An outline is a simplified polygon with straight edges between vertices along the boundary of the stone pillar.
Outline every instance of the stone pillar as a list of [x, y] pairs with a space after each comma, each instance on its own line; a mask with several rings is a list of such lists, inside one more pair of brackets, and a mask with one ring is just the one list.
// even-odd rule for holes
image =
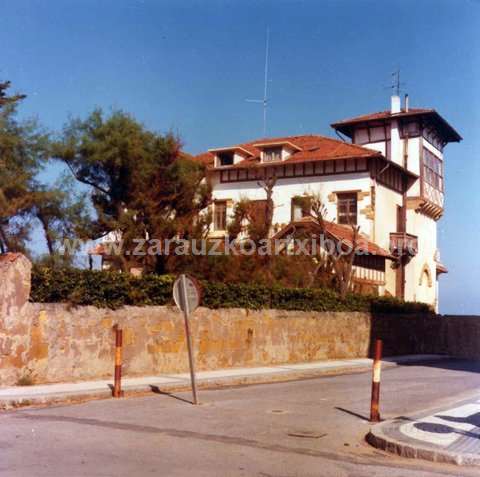
[[15, 253], [0, 254], [0, 386], [9, 386], [17, 384], [21, 378], [29, 378], [31, 373], [27, 368], [29, 361], [28, 352], [30, 348], [32, 321], [27, 312], [30, 305], [28, 302], [30, 293], [31, 263], [24, 255]]
[[31, 263], [24, 255], [17, 253], [9, 253], [0, 255], [0, 317], [6, 317], [16, 312], [20, 311], [29, 299], [31, 283]]

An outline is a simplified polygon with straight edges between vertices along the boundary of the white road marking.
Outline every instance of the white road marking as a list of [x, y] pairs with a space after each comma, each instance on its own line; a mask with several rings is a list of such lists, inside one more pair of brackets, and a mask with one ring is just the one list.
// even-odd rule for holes
[[[480, 413], [480, 399], [478, 401], [448, 410], [442, 411], [430, 416], [402, 425], [399, 429], [401, 433], [408, 437], [423, 441], [444, 447], [448, 447], [463, 436], [465, 432], [470, 432], [476, 434], [480, 437], [480, 429], [473, 424], [467, 423], [456, 422], [438, 417], [439, 415], [447, 417], [460, 418], [466, 418], [475, 414]], [[432, 426], [432, 431], [423, 430], [416, 427], [418, 423], [435, 425], [439, 426], [437, 433]], [[451, 432], [447, 432], [446, 426], [451, 429]]]

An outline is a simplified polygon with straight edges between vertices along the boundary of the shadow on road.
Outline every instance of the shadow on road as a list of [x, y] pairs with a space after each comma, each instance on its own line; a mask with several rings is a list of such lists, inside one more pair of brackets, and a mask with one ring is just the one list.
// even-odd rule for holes
[[[437, 434], [448, 434], [453, 433], [472, 438], [480, 439], [480, 435], [476, 433], [468, 431], [457, 429], [450, 426], [436, 423], [420, 422], [413, 425], [416, 429], [426, 432]], [[441, 418], [444, 419], [444, 417]]]
[[365, 416], [341, 407], [335, 407], [335, 409], [340, 411], [358, 418], [364, 421], [369, 421], [369, 418]]
[[165, 391], [162, 391], [158, 386], [154, 385], [150, 385], [149, 387], [153, 393], [169, 397], [189, 404], [193, 404], [193, 402], [189, 400]]

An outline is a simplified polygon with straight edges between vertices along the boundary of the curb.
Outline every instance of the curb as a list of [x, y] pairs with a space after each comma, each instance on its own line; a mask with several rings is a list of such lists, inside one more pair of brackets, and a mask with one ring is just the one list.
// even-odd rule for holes
[[480, 466], [480, 455], [468, 453], [457, 453], [425, 446], [403, 442], [389, 436], [384, 432], [383, 428], [403, 423], [402, 419], [395, 419], [374, 425], [366, 437], [366, 441], [372, 446], [381, 450], [407, 458], [424, 460], [439, 463], [445, 463], [454, 464], [460, 466]]
[[[371, 371], [371, 364], [363, 364], [345, 363], [345, 365], [334, 368], [323, 368], [304, 370], [292, 370], [282, 369], [280, 364], [278, 372], [265, 374], [258, 374], [209, 378], [197, 378], [197, 388], [205, 390], [221, 389], [231, 387], [285, 382], [351, 374], [357, 374]], [[7, 397], [2, 397], [0, 388], [0, 410], [11, 410], [24, 407], [43, 407], [54, 405], [77, 403], [100, 399], [107, 399], [112, 397], [112, 391], [106, 387], [102, 388], [97, 387], [89, 390], [75, 391], [47, 392], [43, 394], [28, 394], [28, 388], [24, 389], [25, 392]], [[152, 376], [152, 382], [147, 384], [129, 384], [127, 377], [122, 386], [125, 398], [165, 393], [191, 391], [190, 382], [176, 382], [157, 384]], [[394, 368], [398, 366], [435, 360], [448, 359], [448, 356], [407, 356], [396, 362], [381, 362], [384, 369]], [[284, 365], [286, 369], [289, 365]]]
[[[339, 369], [329, 369], [294, 372], [280, 372], [275, 374], [202, 379], [197, 379], [197, 388], [201, 390], [211, 390], [260, 384], [278, 383], [310, 379], [325, 376], [335, 376], [347, 374], [362, 373], [370, 370], [370, 367], [351, 366]], [[79, 392], [50, 393], [45, 395], [13, 397], [5, 399], [0, 398], [0, 411], [6, 411], [24, 407], [46, 407], [44, 406], [78, 403], [94, 400], [112, 398], [112, 393], [110, 389]], [[151, 384], [134, 385], [122, 384], [123, 398], [139, 397], [147, 395], [177, 392], [186, 392], [191, 390], [191, 383], [165, 383], [158, 386], [153, 380]], [[390, 364], [385, 367], [394, 367]]]

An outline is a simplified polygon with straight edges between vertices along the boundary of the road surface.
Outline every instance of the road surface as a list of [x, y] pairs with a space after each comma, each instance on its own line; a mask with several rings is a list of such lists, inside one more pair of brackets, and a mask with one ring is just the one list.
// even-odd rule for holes
[[[154, 475], [171, 476], [228, 476], [289, 477], [300, 476], [369, 477], [440, 476], [477, 475], [479, 470], [403, 459], [381, 452], [368, 446], [362, 439], [369, 429], [368, 417], [371, 375], [362, 373], [289, 382], [204, 391], [199, 392], [201, 406], [193, 406], [187, 402], [190, 398], [189, 392], [172, 395], [161, 394], [127, 399], [94, 401], [81, 404], [44, 409], [26, 409], [0, 413], [0, 476], [125, 476], [134, 477]], [[480, 362], [449, 360], [392, 368], [384, 371], [382, 377], [381, 402], [382, 418], [389, 418], [452, 402], [480, 390]]]

